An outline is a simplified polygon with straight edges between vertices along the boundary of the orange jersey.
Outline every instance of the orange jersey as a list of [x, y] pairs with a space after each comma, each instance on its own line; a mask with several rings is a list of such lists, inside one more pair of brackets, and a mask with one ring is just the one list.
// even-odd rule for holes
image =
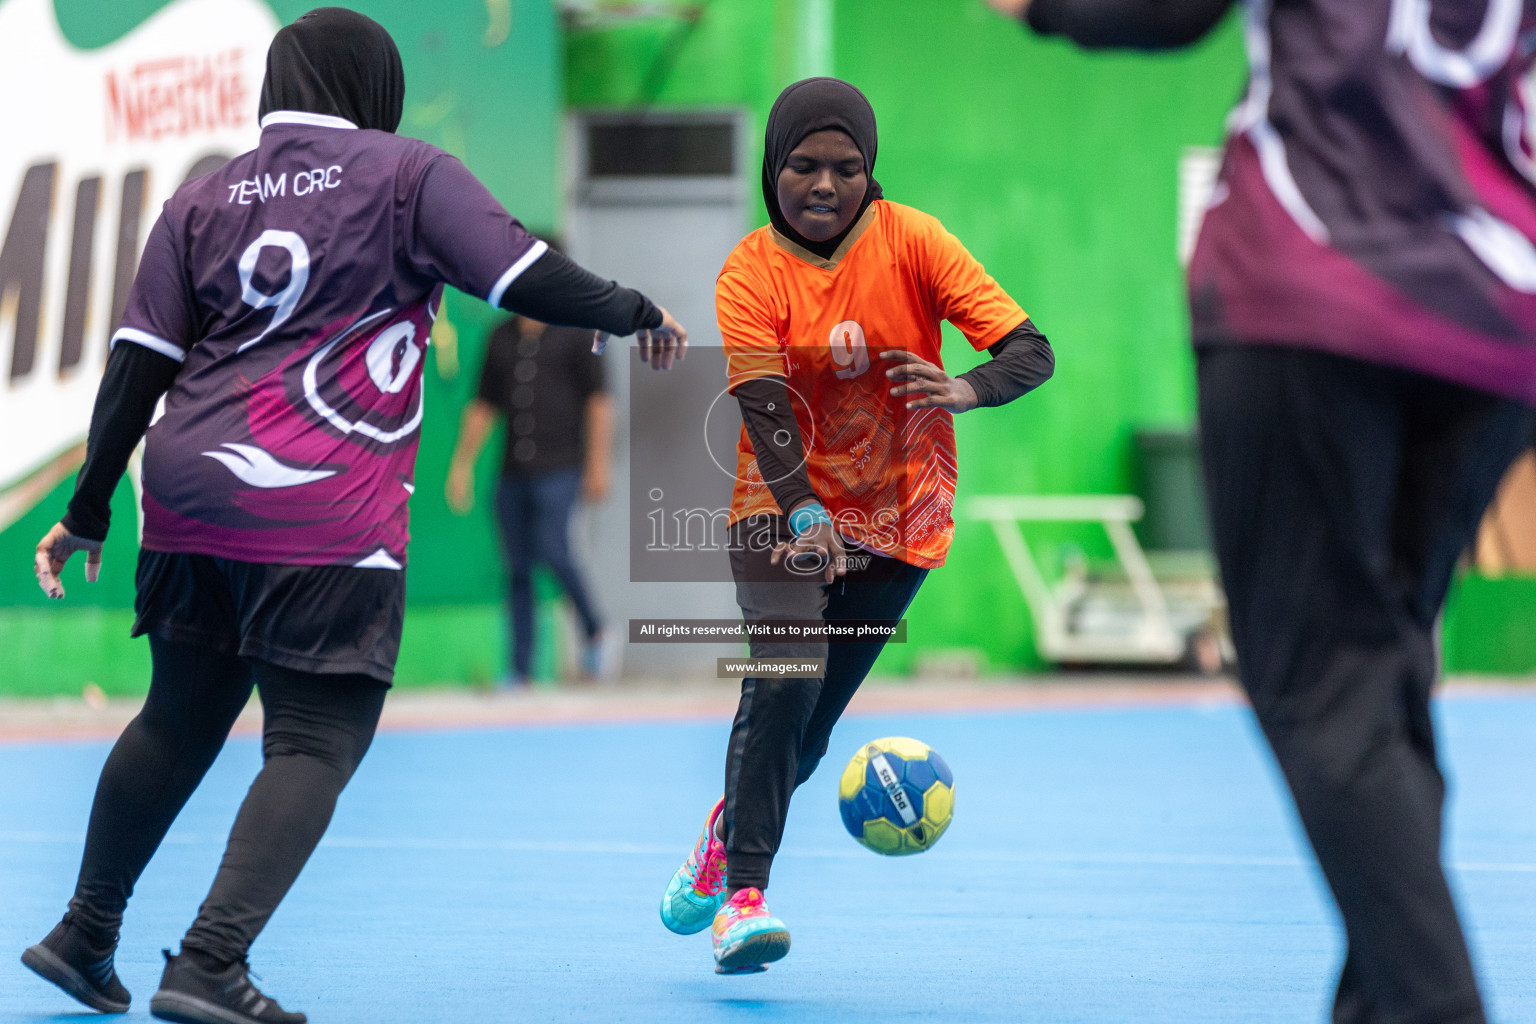
[[[951, 321], [978, 351], [991, 345], [1026, 320], [1026, 315], [939, 220], [909, 207], [878, 199], [869, 207], [830, 259], [819, 258], [767, 226], [748, 235], [732, 252], [716, 281], [717, 316], [726, 352], [731, 390], [754, 377], [785, 377], [804, 442], [809, 482], [844, 536], [866, 548], [926, 569], [943, 564], [952, 538], [957, 466], [952, 414], [938, 408], [905, 409], [915, 395], [891, 396], [886, 370], [897, 364], [879, 358], [880, 352], [902, 348], [942, 367], [940, 321]], [[745, 427], [739, 439], [730, 523], [759, 514], [781, 512], [762, 476]]]

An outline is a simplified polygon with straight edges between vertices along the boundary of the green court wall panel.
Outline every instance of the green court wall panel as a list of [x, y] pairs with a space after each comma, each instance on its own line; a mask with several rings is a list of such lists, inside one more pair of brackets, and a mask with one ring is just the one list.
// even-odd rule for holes
[[1454, 586], [1445, 611], [1442, 628], [1442, 658], [1447, 672], [1507, 675], [1536, 675], [1536, 577], [1509, 577], [1491, 578], [1468, 574]]
[[0, 697], [79, 696], [92, 682], [109, 696], [136, 696], [147, 692], [150, 676], [150, 659], [147, 639], [130, 640], [128, 635], [134, 618], [130, 610], [106, 607], [68, 607], [56, 602], [45, 608], [0, 608]]
[[[111, 696], [142, 695], [150, 682], [148, 642], [127, 638], [133, 615], [126, 609], [51, 603], [43, 607], [0, 607], [0, 696], [78, 696], [87, 683], [95, 683]], [[1470, 575], [1458, 583], [1448, 604], [1443, 626], [1442, 655], [1447, 672], [1512, 676], [1536, 673], [1536, 578], [1488, 579]], [[495, 604], [410, 608], [397, 673], [397, 687], [414, 687], [459, 684], [485, 685], [500, 677], [504, 667], [504, 611]], [[977, 580], [977, 604], [1002, 624], [1024, 614], [1022, 603], [998, 567], [965, 555], [954, 557], [943, 572]], [[924, 655], [966, 648], [945, 639], [889, 646], [876, 671], [886, 674], [905, 674], [918, 668]], [[557, 626], [548, 601], [539, 616], [540, 658], [534, 675], [542, 681], [554, 675]], [[1022, 648], [998, 645], [999, 657], [1024, 658]], [[984, 669], [1008, 668], [1010, 663], [989, 657], [978, 665]], [[919, 631], [941, 637], [922, 625]]]
[[424, 686], [458, 683], [488, 685], [501, 676], [504, 618], [498, 605], [475, 605], [411, 608], [408, 612], [396, 674], [396, 686]]
[[[88, 682], [98, 685], [108, 696], [138, 696], [147, 692], [150, 681], [150, 651], [146, 638], [129, 639], [133, 612], [120, 608], [68, 606], [57, 602], [42, 608], [2, 608], [0, 616], [0, 697], [79, 696]], [[498, 604], [411, 608], [408, 612], [395, 681], [398, 688], [465, 684], [488, 686], [504, 674], [505, 614]], [[552, 680], [556, 673], [557, 626], [552, 601], [544, 602], [536, 624], [541, 645], [533, 673], [537, 680]]]

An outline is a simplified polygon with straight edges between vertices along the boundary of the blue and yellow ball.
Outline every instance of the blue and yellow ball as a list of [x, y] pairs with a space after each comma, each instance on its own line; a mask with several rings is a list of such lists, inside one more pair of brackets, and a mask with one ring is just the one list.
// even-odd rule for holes
[[839, 784], [840, 812], [846, 828], [860, 843], [877, 853], [892, 856], [920, 853], [932, 846], [950, 825], [954, 803], [953, 773], [941, 757], [925, 744], [912, 738], [892, 737], [865, 743], [846, 766]]

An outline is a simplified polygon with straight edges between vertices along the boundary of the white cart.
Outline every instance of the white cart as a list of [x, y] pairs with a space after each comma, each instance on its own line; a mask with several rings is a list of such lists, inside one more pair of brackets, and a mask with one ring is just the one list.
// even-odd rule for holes
[[[1034, 620], [1038, 650], [1049, 661], [1068, 664], [1181, 664], [1213, 674], [1232, 662], [1232, 650], [1226, 626], [1225, 602], [1208, 555], [1202, 552], [1144, 552], [1130, 525], [1143, 517], [1143, 502], [1131, 495], [1021, 495], [974, 497], [962, 509], [969, 519], [989, 522]], [[1116, 556], [1112, 564], [1091, 571], [1085, 561], [1067, 567], [1058, 582], [1048, 582], [1025, 535], [1030, 523], [1084, 523], [1101, 525]]]

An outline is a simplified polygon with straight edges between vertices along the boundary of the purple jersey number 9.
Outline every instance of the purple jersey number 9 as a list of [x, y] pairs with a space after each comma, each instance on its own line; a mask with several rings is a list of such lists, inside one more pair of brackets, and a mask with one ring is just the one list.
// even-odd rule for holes
[[[267, 229], [241, 254], [237, 265], [242, 291], [242, 301], [256, 310], [276, 306], [272, 320], [263, 331], [254, 338], [242, 344], [237, 351], [242, 351], [256, 344], [292, 315], [307, 284], [310, 264], [310, 255], [306, 244], [298, 234], [290, 231]], [[292, 258], [288, 285], [275, 294], [266, 294], [256, 289], [251, 282], [262, 249], [269, 246], [286, 249]]]

